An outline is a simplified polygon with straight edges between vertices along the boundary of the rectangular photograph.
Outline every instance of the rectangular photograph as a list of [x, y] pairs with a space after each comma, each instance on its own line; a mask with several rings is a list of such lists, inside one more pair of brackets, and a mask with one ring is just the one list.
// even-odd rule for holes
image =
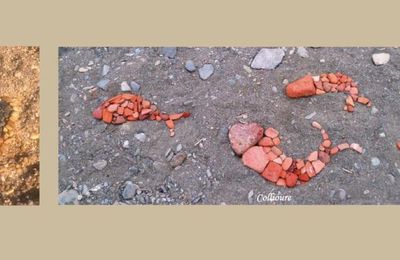
[[78, 48], [60, 47], [59, 52], [59, 185], [58, 204], [63, 205], [267, 205], [321, 205], [344, 204], [363, 205], [400, 204], [400, 52], [399, 48], [359, 47], [338, 48], [328, 47], [267, 47], [263, 48], [211, 47], [192, 48], [182, 47], [106, 47]]
[[40, 74], [39, 59], [39, 47], [0, 47], [0, 157], [0, 205], [39, 205], [39, 78]]

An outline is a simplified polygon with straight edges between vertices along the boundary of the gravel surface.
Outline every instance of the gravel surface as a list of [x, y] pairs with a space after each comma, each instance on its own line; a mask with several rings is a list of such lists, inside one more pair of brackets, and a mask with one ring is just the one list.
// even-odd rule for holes
[[0, 85], [0, 205], [35, 205], [39, 204], [39, 48], [33, 47], [0, 47], [0, 76], [1, 80]]
[[[289, 47], [260, 52], [262, 48], [61, 48], [59, 59], [59, 170], [59, 204], [66, 204], [331, 204], [400, 204], [400, 154], [395, 142], [400, 139], [400, 48], [293, 48]], [[231, 149], [228, 138], [229, 127], [237, 122], [257, 122], [264, 128], [273, 127], [281, 133], [281, 146], [287, 155], [304, 158], [319, 145], [321, 135], [311, 127], [311, 121], [317, 121], [329, 132], [331, 141], [337, 144], [344, 142], [359, 143], [365, 150], [362, 155], [349, 150], [336, 155], [323, 171], [309, 182], [291, 189], [280, 187], [266, 181], [256, 172], [245, 167]], [[191, 111], [191, 117], [175, 122], [175, 137], [170, 137], [165, 124], [153, 121], [129, 122], [119, 126], [106, 124], [93, 118], [91, 113], [102, 101], [121, 93], [121, 85], [124, 81], [139, 94], [153, 102], [164, 112]], [[315, 74], [341, 71], [358, 82], [360, 91], [372, 101], [373, 107], [359, 105], [353, 113], [343, 111], [344, 94], [329, 94], [294, 100], [284, 96], [284, 85], [309, 73]], [[259, 60], [251, 65], [256, 54], [267, 57], [274, 56], [272, 61]]]

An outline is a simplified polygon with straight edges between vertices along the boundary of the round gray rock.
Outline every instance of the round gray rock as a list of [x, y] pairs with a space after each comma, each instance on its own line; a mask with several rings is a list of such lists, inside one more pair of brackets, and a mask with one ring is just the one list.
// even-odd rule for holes
[[136, 193], [139, 188], [139, 186], [130, 181], [126, 181], [125, 184], [124, 188], [122, 192], [122, 197], [126, 200], [128, 200], [133, 199], [136, 194]]
[[185, 63], [185, 69], [190, 72], [194, 72], [196, 69], [196, 67], [193, 61], [194, 60], [187, 60]]
[[199, 70], [199, 75], [202, 80], [205, 80], [209, 78], [214, 72], [214, 66], [211, 64], [204, 64]]

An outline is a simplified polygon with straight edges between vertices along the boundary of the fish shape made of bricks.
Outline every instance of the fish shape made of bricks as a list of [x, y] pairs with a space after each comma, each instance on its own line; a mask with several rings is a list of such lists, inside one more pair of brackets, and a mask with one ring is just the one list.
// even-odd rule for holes
[[186, 118], [190, 116], [190, 112], [185, 112], [170, 114], [162, 113], [157, 107], [149, 101], [138, 95], [125, 93], [113, 97], [105, 101], [92, 112], [93, 117], [106, 123], [115, 125], [122, 124], [128, 121], [149, 120], [160, 121], [164, 121], [170, 132], [170, 137], [174, 136], [175, 123], [174, 122], [182, 118]]
[[328, 134], [321, 126], [318, 122], [313, 122], [312, 126], [320, 131], [322, 138], [320, 146], [305, 159], [296, 159], [286, 155], [279, 146], [281, 141], [279, 132], [273, 128], [265, 129], [256, 123], [245, 123], [247, 124], [238, 123], [232, 126], [229, 131], [229, 138], [232, 148], [236, 154], [242, 158], [242, 163], [247, 167], [259, 173], [263, 178], [280, 186], [292, 188], [299, 184], [308, 182], [312, 178], [319, 174], [331, 160], [332, 156], [342, 151], [349, 149], [362, 153], [363, 149], [359, 144], [353, 143], [352, 144], [344, 143], [333, 146]]
[[339, 72], [337, 73], [324, 73], [318, 76], [312, 76], [309, 74], [288, 84], [286, 87], [286, 95], [291, 98], [298, 98], [311, 96], [316, 95], [320, 95], [328, 93], [338, 93], [340, 92], [348, 94], [345, 103], [344, 110], [350, 112], [354, 112], [355, 102], [366, 105], [369, 107], [372, 105], [371, 101], [367, 98], [360, 95], [359, 91], [359, 87], [358, 83], [352, 80], [352, 78]]

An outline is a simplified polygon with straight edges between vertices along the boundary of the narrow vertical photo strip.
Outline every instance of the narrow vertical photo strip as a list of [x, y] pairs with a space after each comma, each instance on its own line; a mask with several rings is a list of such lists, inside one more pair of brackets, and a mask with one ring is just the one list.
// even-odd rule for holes
[[96, 47], [92, 48], [59, 48], [59, 204], [134, 205], [142, 204], [205, 205], [263, 205], [400, 204], [400, 48], [364, 48], [292, 47], [238, 48], [234, 47], [188, 48], [163, 47], [151, 48], [136, 47], [126, 48]]
[[39, 79], [40, 75], [39, 58], [39, 47], [15, 46], [17, 47], [0, 47], [0, 205], [39, 205], [39, 87]]

